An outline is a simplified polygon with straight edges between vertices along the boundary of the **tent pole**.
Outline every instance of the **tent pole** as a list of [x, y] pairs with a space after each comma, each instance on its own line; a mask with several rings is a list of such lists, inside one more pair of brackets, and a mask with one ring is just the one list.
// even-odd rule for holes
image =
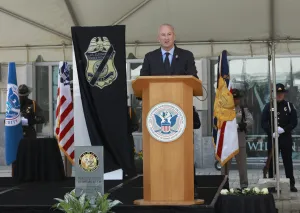
[[[216, 44], [225, 45], [233, 45], [246, 44], [250, 44], [250, 42], [253, 44], [260, 44], [273, 42], [273, 40], [238, 40], [220, 41], [180, 41], [175, 43], [178, 45], [218, 45]], [[5, 45], [0, 46], [0, 49], [16, 49], [37, 48], [63, 48], [64, 46], [69, 48], [73, 45], [69, 43], [64, 43], [66, 44], [52, 44], [30, 45], [11, 45], [3, 46]], [[131, 42], [127, 43], [126, 44], [127, 47], [134, 46], [132, 47], [151, 46], [157, 46], [160, 44], [156, 42], [138, 42], [130, 43]], [[300, 38], [296, 38], [298, 39], [288, 39], [290, 40], [284, 39], [274, 39], [274, 41], [278, 42], [279, 43], [290, 43], [288, 44], [295, 43], [300, 43]]]
[[279, 170], [279, 156], [278, 135], [278, 126], [277, 119], [278, 121], [277, 114], [277, 109], [276, 90], [276, 74], [275, 55], [275, 42], [272, 42], [272, 76], [273, 94], [273, 101], [274, 113], [274, 117], [273, 122], [274, 120], [275, 144], [275, 152], [276, 168], [276, 172], [277, 194], [277, 198], [281, 197], [280, 196], [280, 187], [279, 183], [280, 179]]
[[120, 24], [122, 22], [132, 15], [145, 5], [151, 1], [152, 0], [145, 0], [131, 10], [124, 15], [112, 24], [112, 26]]
[[[253, 44], [270, 43], [274, 41], [275, 41], [278, 43], [300, 43], [300, 38], [279, 39], [274, 39], [270, 39], [250, 40], [229, 40], [225, 41], [219, 40], [214, 40], [194, 41], [177, 41], [176, 44], [179, 45], [207, 45], [224, 44], [222, 45], [230, 44], [234, 45], [243, 44], [250, 44], [250, 42]], [[160, 44], [157, 42], [137, 42], [131, 43], [133, 42], [129, 42], [125, 44], [127, 45], [125, 46], [139, 46], [137, 47], [144, 46], [156, 46]]]

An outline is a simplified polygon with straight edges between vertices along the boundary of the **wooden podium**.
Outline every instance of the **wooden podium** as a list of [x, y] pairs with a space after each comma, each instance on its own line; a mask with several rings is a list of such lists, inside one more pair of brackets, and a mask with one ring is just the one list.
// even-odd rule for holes
[[[193, 96], [202, 96], [202, 84], [200, 80], [192, 76], [140, 76], [132, 84], [133, 89], [136, 96], [142, 98], [143, 144], [143, 177], [144, 199], [133, 201], [138, 205], [184, 205], [203, 204], [205, 200], [194, 200], [194, 157], [193, 134]], [[152, 126], [151, 121], [149, 125], [149, 115], [157, 105], [163, 103], [172, 104], [179, 107], [184, 114], [185, 118], [178, 116], [177, 120], [181, 122], [185, 121], [185, 128], [182, 128], [183, 132], [178, 138], [173, 141], [167, 142], [162, 142], [154, 138], [155, 130], [151, 135], [147, 127]]]

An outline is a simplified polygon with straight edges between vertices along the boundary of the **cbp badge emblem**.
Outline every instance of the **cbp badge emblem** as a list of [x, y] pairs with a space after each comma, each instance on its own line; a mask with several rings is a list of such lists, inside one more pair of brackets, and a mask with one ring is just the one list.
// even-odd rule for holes
[[91, 86], [96, 86], [101, 89], [111, 84], [117, 79], [118, 75], [117, 71], [114, 64], [114, 59], [116, 52], [113, 46], [110, 42], [107, 37], [94, 37], [90, 42], [89, 47], [85, 53], [86, 61], [87, 59], [86, 76], [87, 80]]
[[95, 154], [92, 152], [85, 152], [81, 154], [79, 158], [79, 165], [84, 171], [88, 172], [92, 172], [96, 170], [98, 168], [99, 164], [99, 159], [96, 154]]
[[174, 104], [165, 102], [167, 103], [161, 103], [154, 106], [150, 111], [147, 116], [146, 122], [147, 128], [151, 136], [155, 139], [162, 142], [171, 142], [179, 138], [183, 133], [185, 129], [186, 125], [186, 118], [184, 113], [180, 107]]

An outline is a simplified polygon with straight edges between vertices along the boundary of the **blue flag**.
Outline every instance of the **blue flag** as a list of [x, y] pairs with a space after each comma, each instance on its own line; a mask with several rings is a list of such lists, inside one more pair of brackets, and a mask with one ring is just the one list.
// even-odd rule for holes
[[7, 165], [12, 164], [16, 159], [17, 151], [19, 143], [23, 136], [21, 117], [20, 110], [20, 102], [19, 98], [17, 82], [16, 69], [15, 63], [11, 62], [8, 67], [8, 76], [7, 93], [6, 106], [5, 129], [5, 145], [6, 161]]

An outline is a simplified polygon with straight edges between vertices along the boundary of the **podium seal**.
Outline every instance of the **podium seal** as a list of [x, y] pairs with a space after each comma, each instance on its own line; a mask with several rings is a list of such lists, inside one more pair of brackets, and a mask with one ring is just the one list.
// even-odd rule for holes
[[186, 125], [186, 117], [182, 109], [178, 106], [172, 103], [164, 102], [154, 106], [150, 111], [147, 116], [146, 123], [147, 128], [151, 136], [155, 139], [161, 142], [170, 142], [174, 141], [180, 137], [183, 133], [185, 129]]

